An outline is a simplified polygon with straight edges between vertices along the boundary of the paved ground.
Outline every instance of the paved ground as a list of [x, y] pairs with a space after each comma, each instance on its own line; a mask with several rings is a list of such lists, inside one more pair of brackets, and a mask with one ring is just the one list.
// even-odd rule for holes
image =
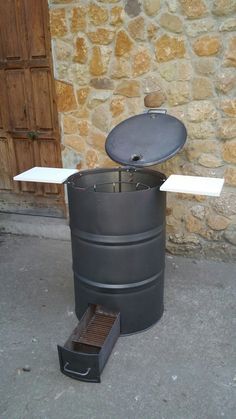
[[[236, 415], [236, 382], [235, 325], [236, 265], [209, 261], [197, 261], [180, 257], [167, 256], [165, 310], [162, 320], [147, 332], [119, 339], [103, 372], [101, 384], [85, 384], [65, 377], [59, 371], [56, 347], [57, 342], [63, 344], [75, 325], [70, 243], [64, 241], [18, 236], [2, 235], [1, 239], [0, 322], [0, 419], [7, 419], [214, 419], [221, 418], [234, 419]], [[31, 371], [22, 371], [27, 364]]]

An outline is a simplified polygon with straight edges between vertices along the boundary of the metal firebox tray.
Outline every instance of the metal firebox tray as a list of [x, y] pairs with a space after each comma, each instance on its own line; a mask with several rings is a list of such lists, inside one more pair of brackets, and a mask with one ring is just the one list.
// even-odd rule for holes
[[76, 328], [75, 328], [63, 347], [58, 344], [58, 352], [61, 372], [70, 377], [78, 380], [92, 382], [100, 382], [100, 375], [120, 334], [120, 313], [115, 312], [98, 305], [89, 305], [89, 306]]

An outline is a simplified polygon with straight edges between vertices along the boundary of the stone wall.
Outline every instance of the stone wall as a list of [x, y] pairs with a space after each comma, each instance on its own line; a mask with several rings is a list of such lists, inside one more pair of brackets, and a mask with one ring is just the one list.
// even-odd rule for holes
[[213, 198], [169, 193], [167, 213], [167, 248], [174, 253], [213, 257], [228, 260], [236, 257], [236, 198], [235, 193], [236, 177], [236, 0], [123, 0], [100, 0], [94, 1], [72, 0], [49, 0], [53, 56], [61, 129], [63, 162], [65, 167], [90, 168], [115, 165], [104, 153], [104, 144], [107, 133], [123, 119], [143, 111], [144, 106], [167, 108], [169, 113], [176, 116], [187, 125], [188, 139], [183, 151], [169, 161], [156, 167], [168, 175], [177, 174], [225, 177], [226, 184], [221, 198]]

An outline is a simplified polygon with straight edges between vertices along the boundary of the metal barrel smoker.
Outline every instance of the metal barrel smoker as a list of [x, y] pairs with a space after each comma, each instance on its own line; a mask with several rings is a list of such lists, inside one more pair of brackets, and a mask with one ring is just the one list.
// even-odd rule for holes
[[[56, 183], [67, 183], [70, 220], [75, 296], [75, 310], [79, 323], [63, 346], [58, 345], [58, 351], [61, 371], [70, 377], [84, 381], [99, 382], [101, 373], [114, 345], [120, 334], [129, 334], [139, 332], [150, 327], [160, 319], [163, 313], [164, 276], [165, 264], [165, 226], [166, 190], [193, 193], [194, 187], [196, 193], [219, 196], [223, 183], [223, 179], [205, 179], [203, 186], [199, 188], [199, 178], [179, 176], [181, 188], [176, 188], [172, 176], [166, 181], [165, 175], [146, 168], [162, 162], [174, 156], [184, 145], [187, 135], [186, 129], [182, 122], [162, 110], [151, 110], [146, 113], [134, 116], [120, 123], [109, 134], [106, 141], [106, 153], [115, 161], [123, 166], [111, 169], [99, 169], [82, 171], [72, 170], [72, 175], [68, 177], [68, 171], [62, 175], [60, 182], [56, 180], [56, 172], [52, 181]], [[16, 180], [37, 181], [36, 171], [44, 173], [44, 180], [39, 176], [38, 181], [48, 182], [49, 171], [64, 172], [68, 169], [53, 169], [35, 168], [13, 178]]]

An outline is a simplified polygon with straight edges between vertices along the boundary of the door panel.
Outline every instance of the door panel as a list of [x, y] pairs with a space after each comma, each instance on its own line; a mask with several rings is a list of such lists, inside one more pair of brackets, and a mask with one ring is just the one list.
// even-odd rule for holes
[[[34, 156], [33, 143], [31, 140], [25, 139], [15, 139], [15, 148], [17, 167], [18, 172], [20, 173], [29, 169], [33, 167], [34, 165]], [[31, 193], [36, 191], [36, 187], [35, 183], [29, 182], [19, 182], [19, 186], [22, 192], [29, 192]]]
[[0, 209], [17, 212], [41, 214], [61, 216], [65, 215], [64, 191], [63, 187], [55, 185], [14, 182], [11, 177], [35, 166], [42, 166], [61, 167], [61, 156], [60, 135], [56, 105], [51, 56], [48, 10], [47, 0], [0, 0], [0, 89], [1, 93], [0, 112], [0, 150], [1, 154], [0, 163], [0, 191], [2, 191], [0, 202]]
[[[40, 164], [41, 162], [40, 166], [45, 167], [59, 167], [59, 162], [56, 162], [53, 156], [55, 156], [57, 153], [55, 148], [59, 146], [58, 145], [55, 141], [54, 143], [50, 141], [44, 140], [43, 140], [39, 142]], [[57, 194], [59, 191], [60, 186], [55, 184], [43, 184], [44, 192], [46, 194]]]
[[24, 0], [24, 7], [28, 37], [28, 45], [29, 59], [33, 59], [46, 58], [49, 54], [47, 43], [47, 37], [45, 37], [45, 32], [48, 28], [45, 28], [45, 21], [44, 17], [45, 13], [45, 2], [43, 1], [28, 0]]
[[1, 138], [0, 136], [0, 189], [5, 190], [12, 190], [13, 188], [13, 183], [11, 174], [10, 155], [7, 138]]
[[25, 77], [25, 73], [24, 69], [13, 69], [5, 71], [5, 78], [6, 88], [8, 99], [10, 123], [10, 131], [25, 130], [30, 130], [29, 112], [28, 105], [29, 101], [27, 97], [27, 89]]
[[2, 48], [1, 48], [3, 55], [2, 59], [8, 61], [15, 60], [19, 60], [24, 58], [24, 42], [21, 41], [24, 36], [23, 27], [22, 14], [17, 0], [1, 0], [0, 20]]
[[44, 131], [53, 130], [53, 99], [51, 96], [51, 78], [50, 71], [46, 68], [35, 68], [31, 70], [31, 75], [33, 91], [34, 104], [35, 116], [36, 130], [40, 130]]

